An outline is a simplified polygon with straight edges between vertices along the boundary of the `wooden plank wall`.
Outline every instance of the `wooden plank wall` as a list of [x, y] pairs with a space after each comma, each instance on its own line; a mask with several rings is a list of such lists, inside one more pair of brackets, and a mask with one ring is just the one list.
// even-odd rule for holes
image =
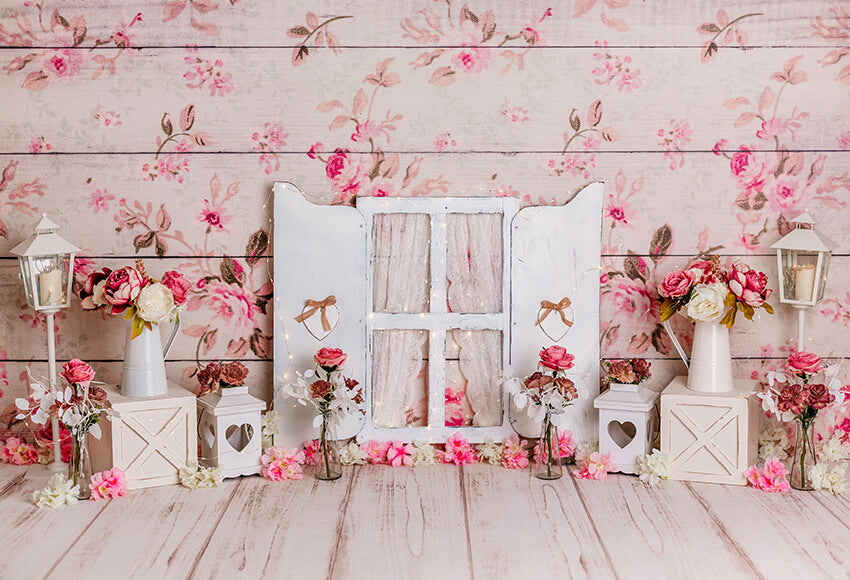
[[[713, 248], [725, 256], [739, 256], [776, 277], [768, 247], [797, 213], [808, 207], [839, 245], [825, 301], [809, 321], [810, 349], [825, 357], [848, 355], [850, 134], [847, 51], [850, 43], [846, 5], [818, 1], [724, 2], [575, 0], [571, 2], [369, 2], [365, 0], [264, 3], [245, 0], [175, 0], [168, 2], [3, 1], [0, 5], [0, 171], [0, 364], [0, 385], [8, 395], [22, 388], [18, 378], [25, 364], [45, 360], [43, 322], [26, 309], [10, 248], [27, 235], [42, 211], [63, 224], [63, 235], [85, 249], [84, 269], [122, 266], [140, 255], [153, 275], [179, 267], [197, 284], [181, 336], [169, 357], [168, 374], [177, 380], [200, 359], [242, 359], [250, 362], [252, 389], [269, 400], [271, 393], [270, 337], [274, 326], [266, 260], [248, 258], [265, 247], [271, 183], [290, 179], [319, 202], [348, 202], [352, 195], [516, 195], [526, 203], [561, 203], [587, 180], [605, 180], [608, 195], [603, 238], [603, 355], [609, 358], [640, 355], [654, 359], [658, 384], [682, 369], [650, 313], [656, 280], [697, 252]], [[116, 379], [122, 356], [123, 324], [72, 308], [58, 317], [59, 357], [95, 360], [103, 378]], [[793, 311], [780, 306], [775, 316], [735, 325], [732, 344], [742, 375], [777, 363], [794, 331]]]

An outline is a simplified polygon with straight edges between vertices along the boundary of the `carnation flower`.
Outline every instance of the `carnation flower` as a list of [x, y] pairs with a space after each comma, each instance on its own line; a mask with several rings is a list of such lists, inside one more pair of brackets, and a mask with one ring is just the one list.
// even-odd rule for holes
[[407, 466], [412, 465], [412, 460], [413, 446], [409, 444], [405, 444], [399, 441], [393, 441], [388, 444], [386, 454], [386, 460], [387, 464], [393, 467]]
[[669, 467], [667, 455], [658, 449], [653, 449], [650, 453], [642, 456], [637, 459], [635, 466], [635, 474], [639, 476], [640, 481], [655, 486], [660, 480], [667, 480], [669, 476]]
[[35, 505], [40, 508], [50, 508], [63, 507], [67, 505], [72, 506], [78, 504], [79, 490], [79, 485], [73, 485], [72, 481], [67, 479], [63, 473], [57, 473], [52, 476], [44, 488], [33, 492], [32, 496], [32, 500]]
[[114, 468], [113, 469], [93, 474], [90, 481], [89, 488], [91, 493], [90, 498], [95, 501], [102, 499], [112, 499], [126, 496], [127, 490], [127, 483], [125, 474], [120, 468]]
[[604, 480], [609, 472], [615, 469], [613, 460], [610, 454], [602, 454], [598, 451], [594, 451], [578, 462], [578, 469], [573, 471], [573, 475], [577, 478], [581, 479]]
[[485, 462], [491, 465], [500, 465], [502, 462], [504, 449], [504, 445], [495, 442], [492, 437], [487, 437], [484, 444], [478, 445], [476, 447], [476, 451], [482, 462]]
[[832, 492], [834, 495], [841, 495], [846, 493], [850, 488], [846, 480], [846, 464], [831, 465], [821, 461], [810, 468], [810, 474], [812, 486], [814, 489]]
[[446, 441], [445, 447], [445, 451], [439, 453], [439, 458], [442, 463], [452, 463], [459, 466], [467, 464], [478, 463], [478, 458], [469, 441], [457, 432]]
[[368, 456], [355, 441], [352, 441], [347, 444], [341, 446], [339, 452], [340, 460], [343, 465], [361, 465], [366, 464], [368, 460]]
[[528, 441], [521, 440], [517, 434], [513, 434], [512, 436], [505, 440], [504, 447], [504, 451], [502, 461], [503, 466], [510, 469], [523, 469], [529, 466], [528, 451], [524, 448]]
[[786, 478], [788, 471], [778, 458], [774, 457], [770, 457], [765, 461], [763, 470], [761, 471], [755, 466], [749, 466], [745, 472], [745, 476], [750, 484], [755, 488], [767, 492], [783, 492], [788, 490], [790, 486]]
[[221, 373], [219, 379], [223, 386], [235, 387], [244, 385], [245, 380], [249, 373], [248, 368], [242, 363], [238, 361], [233, 361], [226, 364], [221, 367]]
[[361, 446], [362, 451], [366, 454], [370, 463], [378, 465], [387, 463], [387, 452], [389, 445], [387, 442], [373, 440], [365, 443]]
[[262, 476], [272, 481], [294, 480], [298, 480], [302, 479], [302, 470], [301, 466], [305, 461], [305, 455], [303, 451], [292, 448], [286, 448], [278, 446], [274, 446], [265, 450], [261, 459], [263, 466], [261, 472]]
[[303, 449], [304, 459], [303, 463], [307, 465], [317, 465], [318, 461], [319, 441], [317, 438], [304, 443]]
[[27, 465], [35, 463], [38, 459], [38, 452], [34, 447], [21, 439], [13, 436], [8, 438], [0, 450], [0, 459], [5, 463], [16, 465]]
[[413, 442], [413, 466], [424, 465], [433, 465], [437, 463], [437, 460], [434, 447], [431, 443], [426, 440], [417, 440]]

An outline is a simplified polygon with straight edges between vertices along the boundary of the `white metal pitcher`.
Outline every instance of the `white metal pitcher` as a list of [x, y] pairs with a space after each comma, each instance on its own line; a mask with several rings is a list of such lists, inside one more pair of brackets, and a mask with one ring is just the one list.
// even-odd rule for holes
[[713, 322], [707, 322], [695, 321], [695, 327], [692, 351], [689, 361], [668, 320], [663, 323], [664, 327], [671, 339], [678, 353], [688, 368], [688, 378], [687, 387], [695, 392], [718, 393], [733, 391], [734, 387], [731, 364], [729, 333], [727, 326]]
[[167, 383], [164, 360], [179, 329], [179, 317], [174, 323], [164, 346], [161, 341], [159, 325], [153, 325], [151, 330], [144, 328], [139, 336], [132, 338], [132, 323], [128, 325], [124, 354], [124, 364], [121, 385], [121, 392], [123, 396], [142, 398], [147, 398], [164, 395], [167, 391]]

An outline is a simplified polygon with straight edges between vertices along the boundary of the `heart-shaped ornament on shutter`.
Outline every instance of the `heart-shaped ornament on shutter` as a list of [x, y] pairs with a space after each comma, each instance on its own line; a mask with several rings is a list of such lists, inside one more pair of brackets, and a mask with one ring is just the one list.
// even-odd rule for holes
[[626, 422], [622, 423], [616, 420], [608, 423], [608, 433], [612, 441], [622, 449], [629, 445], [636, 435], [636, 426], [630, 422]]
[[243, 423], [242, 425], [232, 425], [228, 426], [225, 432], [225, 436], [227, 441], [236, 451], [241, 452], [249, 445], [254, 436], [254, 431], [253, 426], [247, 423]]
[[560, 302], [556, 303], [545, 300], [541, 302], [541, 306], [538, 311], [536, 324], [548, 339], [556, 343], [563, 339], [573, 324], [574, 315], [569, 298], [564, 297]]
[[336, 297], [332, 295], [321, 301], [307, 300], [300, 315], [294, 319], [303, 324], [308, 333], [318, 341], [322, 341], [328, 337], [334, 330], [339, 322], [340, 312], [336, 304]]

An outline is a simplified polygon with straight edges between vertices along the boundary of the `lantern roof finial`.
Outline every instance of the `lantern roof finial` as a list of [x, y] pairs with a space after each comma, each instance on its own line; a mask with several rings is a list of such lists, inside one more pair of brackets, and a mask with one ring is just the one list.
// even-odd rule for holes
[[806, 208], [806, 210], [795, 218], [791, 220], [792, 223], [799, 224], [807, 224], [814, 225], [816, 222]]
[[48, 218], [46, 213], [42, 213], [42, 218], [36, 226], [35, 231], [40, 233], [43, 232], [52, 232], [60, 228], [60, 226]]

